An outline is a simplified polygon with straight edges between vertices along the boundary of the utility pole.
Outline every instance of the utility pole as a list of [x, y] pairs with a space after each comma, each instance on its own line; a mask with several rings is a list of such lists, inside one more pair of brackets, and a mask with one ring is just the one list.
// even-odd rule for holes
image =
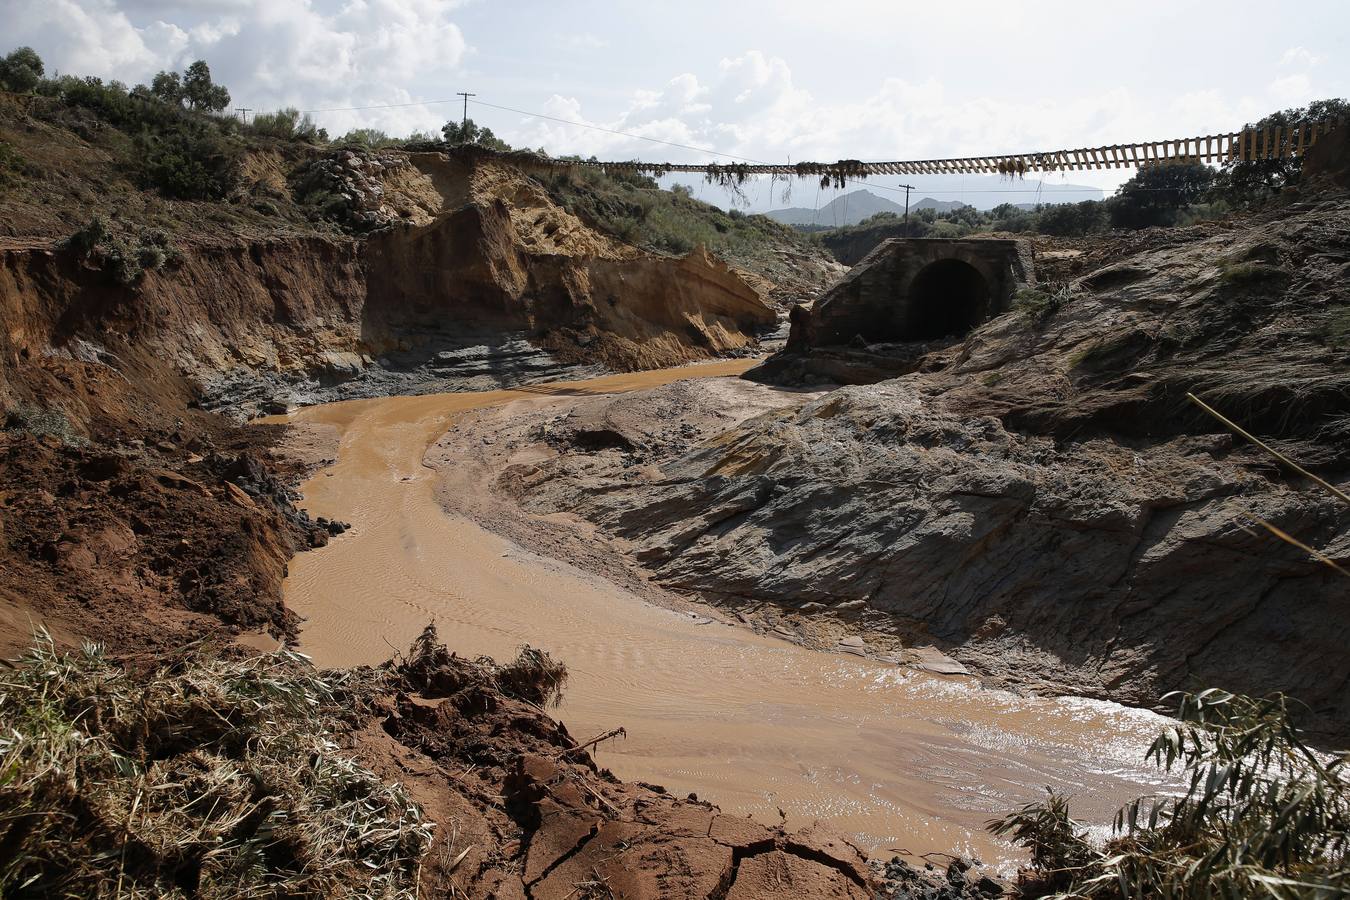
[[458, 96], [464, 97], [464, 103], [462, 123], [461, 126], [463, 131], [467, 124], [467, 105], [469, 98], [477, 96], [475, 93], [461, 92], [456, 92]]
[[905, 184], [897, 186], [905, 189], [905, 202], [904, 225], [903, 225], [905, 236], [908, 237], [909, 206], [910, 200], [910, 191], [914, 189], [912, 185]]
[[247, 124], [247, 116], [249, 112], [253, 111], [252, 108], [236, 108], [236, 111], [242, 114], [242, 117], [244, 124]]

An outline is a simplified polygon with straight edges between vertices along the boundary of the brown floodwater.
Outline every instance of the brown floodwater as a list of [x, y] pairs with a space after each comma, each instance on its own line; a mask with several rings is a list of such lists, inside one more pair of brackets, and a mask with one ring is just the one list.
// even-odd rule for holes
[[578, 740], [624, 725], [629, 737], [600, 745], [595, 758], [622, 778], [657, 783], [680, 795], [694, 792], [728, 810], [775, 824], [782, 809], [791, 826], [821, 817], [871, 851], [947, 852], [975, 856], [1008, 872], [1019, 855], [983, 830], [985, 820], [1054, 788], [1074, 794], [1076, 818], [1103, 827], [1124, 800], [1158, 786], [1157, 772], [1142, 764], [1145, 749], [1165, 720], [1151, 713], [1081, 698], [1029, 698], [982, 687], [972, 678], [939, 676], [848, 656], [816, 652], [739, 628], [651, 605], [594, 574], [530, 552], [442, 508], [435, 497], [438, 474], [422, 460], [457, 415], [481, 407], [544, 394], [627, 392], [686, 378], [737, 375], [751, 363], [734, 361], [515, 390], [349, 401], [302, 409], [291, 420], [335, 425], [342, 436], [337, 462], [303, 485], [304, 504], [312, 513], [351, 522], [352, 530], [323, 548], [293, 558], [285, 601], [305, 618], [300, 649], [324, 667], [382, 662], [434, 620], [448, 647], [462, 654], [509, 658], [526, 642], [566, 662], [571, 677], [559, 716]]

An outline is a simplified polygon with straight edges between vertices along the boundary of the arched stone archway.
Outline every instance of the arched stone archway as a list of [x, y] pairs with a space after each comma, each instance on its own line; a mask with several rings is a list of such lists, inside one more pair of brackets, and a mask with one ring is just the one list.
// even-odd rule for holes
[[904, 308], [904, 317], [899, 329], [902, 340], [921, 341], [964, 335], [989, 316], [991, 288], [983, 274], [971, 264], [956, 258], [946, 258], [930, 263], [918, 272], [910, 284]]
[[810, 311], [796, 316], [787, 349], [800, 353], [813, 348], [856, 346], [860, 339], [865, 345], [933, 341], [965, 335], [981, 323], [1006, 310], [1018, 285], [1034, 282], [1030, 249], [1016, 240], [979, 238], [975, 239], [889, 239], [880, 245], [816, 303]]

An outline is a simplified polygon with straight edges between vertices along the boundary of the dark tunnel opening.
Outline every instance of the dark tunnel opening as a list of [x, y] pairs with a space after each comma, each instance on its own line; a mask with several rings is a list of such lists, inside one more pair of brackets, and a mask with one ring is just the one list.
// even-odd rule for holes
[[905, 340], [915, 341], [965, 335], [987, 317], [990, 300], [990, 286], [978, 270], [969, 264], [957, 259], [945, 259], [929, 264], [916, 275], [910, 287], [903, 330]]

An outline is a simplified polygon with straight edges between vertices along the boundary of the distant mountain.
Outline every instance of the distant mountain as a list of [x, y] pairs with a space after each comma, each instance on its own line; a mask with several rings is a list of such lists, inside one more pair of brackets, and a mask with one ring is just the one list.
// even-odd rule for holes
[[[878, 213], [887, 212], [903, 215], [905, 208], [903, 201], [898, 202], [876, 195], [864, 188], [840, 196], [818, 209], [797, 207], [768, 211], [765, 216], [787, 225], [819, 225], [837, 227], [857, 224]], [[965, 205], [958, 201], [942, 201], [927, 197], [911, 200], [910, 212], [929, 207], [939, 212], [947, 212]]]

